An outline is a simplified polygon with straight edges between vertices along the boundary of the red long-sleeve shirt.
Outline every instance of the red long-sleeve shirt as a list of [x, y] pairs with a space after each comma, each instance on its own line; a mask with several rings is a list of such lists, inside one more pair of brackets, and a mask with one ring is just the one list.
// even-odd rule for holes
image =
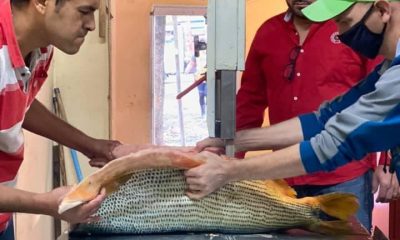
[[[312, 25], [302, 47], [299, 43], [299, 35], [294, 25], [289, 13], [283, 13], [268, 20], [259, 28], [254, 39], [246, 61], [246, 67], [243, 75], [240, 89], [237, 96], [237, 130], [259, 127], [263, 124], [264, 112], [268, 106], [270, 123], [275, 124], [302, 114], [317, 110], [321, 103], [343, 93], [366, 76], [381, 59], [370, 61], [360, 56], [339, 41], [337, 37], [338, 33], [336, 25], [333, 21], [329, 21]], [[371, 155], [360, 161], [353, 162], [330, 173], [323, 172], [294, 178], [286, 179], [290, 185], [325, 185], [336, 184], [356, 178], [375, 166], [375, 155]], [[289, 80], [290, 68], [292, 68], [293, 78]]]

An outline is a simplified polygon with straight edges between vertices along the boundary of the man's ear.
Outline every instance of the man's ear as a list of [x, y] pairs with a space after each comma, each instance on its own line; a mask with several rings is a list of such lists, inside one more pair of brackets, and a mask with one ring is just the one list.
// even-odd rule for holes
[[389, 2], [390, 1], [384, 0], [379, 0], [374, 3], [375, 7], [379, 10], [380, 14], [380, 16], [383, 22], [387, 23], [389, 20], [392, 13], [393, 13], [392, 8]]
[[34, 3], [35, 8], [40, 14], [44, 14], [48, 5], [48, 0], [33, 0], [33, 5]]

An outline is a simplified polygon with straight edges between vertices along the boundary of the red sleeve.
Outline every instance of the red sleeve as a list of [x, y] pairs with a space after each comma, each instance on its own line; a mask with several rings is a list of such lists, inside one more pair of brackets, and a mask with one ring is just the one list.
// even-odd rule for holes
[[[262, 65], [262, 60], [257, 48], [260, 36], [259, 33], [261, 29], [260, 28], [254, 39], [246, 60], [245, 69], [241, 81], [241, 86], [237, 95], [236, 126], [237, 131], [252, 128], [261, 127], [264, 119], [264, 112], [268, 105], [266, 87], [266, 80], [263, 74]], [[235, 154], [237, 158], [244, 158], [245, 152]]]

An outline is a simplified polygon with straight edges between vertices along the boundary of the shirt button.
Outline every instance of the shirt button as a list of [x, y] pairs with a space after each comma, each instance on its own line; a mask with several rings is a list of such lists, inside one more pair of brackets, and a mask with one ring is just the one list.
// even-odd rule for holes
[[298, 99], [298, 97], [296, 96], [292, 99], [295, 101], [299, 100]]
[[304, 49], [301, 49], [300, 52], [303, 53], [304, 53]]
[[299, 71], [296, 75], [298, 76], [296, 77], [300, 77], [301, 75], [301, 73]]

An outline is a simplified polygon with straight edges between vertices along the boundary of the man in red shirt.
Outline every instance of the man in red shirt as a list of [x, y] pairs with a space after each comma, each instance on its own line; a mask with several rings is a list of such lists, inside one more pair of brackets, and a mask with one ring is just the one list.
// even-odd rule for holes
[[58, 118], [45, 108], [35, 97], [46, 79], [53, 51], [52, 45], [65, 53], [74, 54], [78, 52], [88, 32], [95, 29], [94, 13], [99, 5], [99, 0], [52, 0], [44, 1], [22, 0], [0, 0], [0, 193], [0, 240], [13, 239], [13, 229], [7, 226], [12, 212], [20, 212], [50, 215], [72, 223], [95, 221], [97, 217], [93, 216], [106, 196], [102, 191], [97, 198], [81, 206], [62, 214], [58, 214], [58, 204], [62, 196], [69, 191], [68, 187], [59, 188], [47, 193], [39, 194], [18, 190], [13, 188], [18, 170], [23, 160], [24, 148], [23, 128], [78, 150], [91, 159], [90, 164], [99, 167], [114, 158], [112, 151], [119, 143], [115, 141], [95, 139], [88, 136], [72, 126]]

